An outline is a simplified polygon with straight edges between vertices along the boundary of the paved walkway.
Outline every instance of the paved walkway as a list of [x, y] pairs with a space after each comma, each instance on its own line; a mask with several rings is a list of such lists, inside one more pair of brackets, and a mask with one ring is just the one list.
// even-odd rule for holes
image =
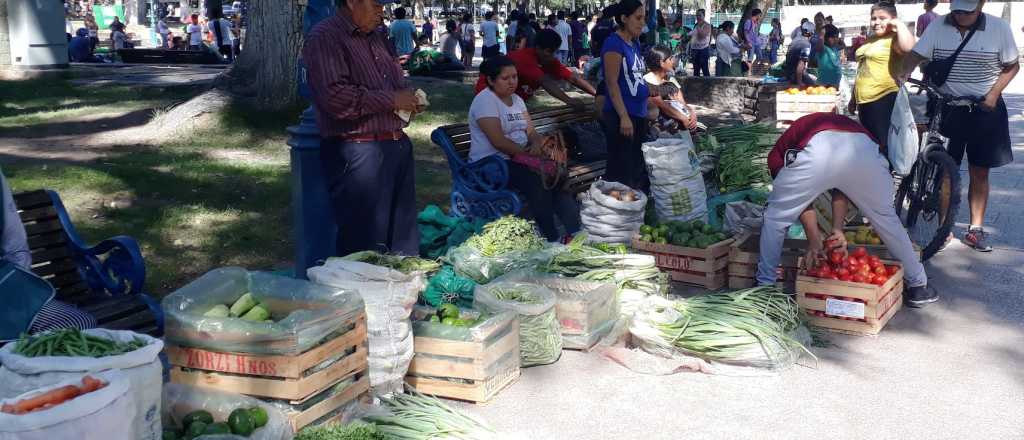
[[[1024, 92], [1024, 79], [1017, 77], [1007, 93], [1017, 162], [992, 173], [992, 198], [987, 222], [997, 251], [980, 255], [956, 242], [927, 264], [932, 284], [941, 289], [942, 301], [922, 310], [901, 310], [878, 337], [829, 336], [835, 347], [813, 349], [819, 359], [817, 366], [797, 366], [778, 375], [761, 377], [729, 377], [682, 373], [671, 376], [648, 376], [636, 374], [595, 354], [566, 351], [556, 364], [523, 370], [522, 378], [487, 405], [461, 405], [507, 433], [530, 439], [823, 439], [1024, 439], [1024, 262], [1024, 232], [1017, 228], [1024, 217]], [[958, 234], [962, 233], [967, 220], [966, 187]]]

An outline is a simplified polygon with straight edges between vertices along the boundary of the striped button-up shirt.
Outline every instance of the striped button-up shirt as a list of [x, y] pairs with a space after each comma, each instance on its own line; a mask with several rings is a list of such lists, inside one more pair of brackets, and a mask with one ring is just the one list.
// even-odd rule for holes
[[307, 36], [302, 55], [308, 70], [308, 80], [317, 112], [317, 121], [323, 138], [373, 134], [400, 130], [407, 124], [394, 114], [394, 92], [408, 87], [392, 45], [379, 29], [368, 34], [361, 32], [347, 15], [340, 11], [336, 15], [323, 20], [314, 27]]

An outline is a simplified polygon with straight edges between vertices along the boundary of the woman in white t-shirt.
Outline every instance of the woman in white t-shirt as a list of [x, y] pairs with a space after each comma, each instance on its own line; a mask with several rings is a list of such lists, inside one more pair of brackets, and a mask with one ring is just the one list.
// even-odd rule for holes
[[535, 129], [524, 102], [515, 92], [518, 85], [518, 76], [514, 63], [507, 57], [500, 55], [484, 61], [480, 67], [480, 74], [486, 78], [488, 87], [477, 94], [470, 107], [469, 120], [471, 143], [469, 155], [470, 162], [474, 162], [496, 155], [506, 160], [508, 168], [508, 185], [524, 196], [538, 226], [548, 241], [558, 241], [560, 237], [555, 221], [556, 214], [570, 236], [580, 230], [579, 209], [573, 196], [556, 188], [546, 190], [540, 175], [511, 159], [517, 155], [540, 156], [543, 138]]

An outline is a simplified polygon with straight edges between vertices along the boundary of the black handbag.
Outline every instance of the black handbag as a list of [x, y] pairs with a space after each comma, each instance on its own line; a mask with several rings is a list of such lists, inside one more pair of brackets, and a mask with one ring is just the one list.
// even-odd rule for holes
[[932, 84], [939, 87], [944, 85], [951, 71], [956, 59], [965, 46], [970, 40], [977, 29], [977, 21], [966, 37], [952, 55], [948, 58], [929, 62], [925, 67], [924, 72]]

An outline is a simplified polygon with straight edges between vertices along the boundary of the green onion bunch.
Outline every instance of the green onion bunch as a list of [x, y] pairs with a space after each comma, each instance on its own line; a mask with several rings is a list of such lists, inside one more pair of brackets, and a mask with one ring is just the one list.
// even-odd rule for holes
[[483, 422], [456, 411], [435, 398], [429, 397], [410, 389], [410, 394], [398, 394], [390, 398], [381, 398], [381, 405], [389, 411], [391, 415], [373, 415], [364, 417], [364, 421], [375, 424], [378, 432], [384, 434], [385, 438], [401, 440], [453, 439], [464, 440], [490, 440], [498, 437], [497, 433]]

